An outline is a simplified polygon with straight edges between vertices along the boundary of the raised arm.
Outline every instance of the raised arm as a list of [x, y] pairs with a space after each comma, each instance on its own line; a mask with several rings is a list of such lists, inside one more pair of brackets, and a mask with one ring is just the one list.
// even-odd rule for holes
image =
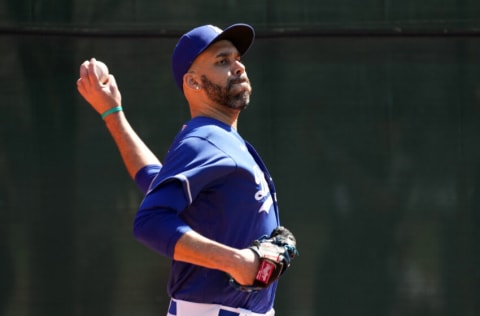
[[[130, 125], [123, 111], [120, 110], [107, 115], [104, 119], [109, 132], [117, 146], [129, 175], [134, 179], [138, 171], [147, 165], [160, 165], [161, 163], [152, 152], [140, 138]], [[77, 82], [77, 88], [79, 92], [97, 113], [101, 115], [114, 108], [122, 107], [122, 98], [115, 79], [113, 75], [109, 75], [109, 80], [105, 83], [100, 83], [95, 68], [96, 59], [92, 59], [83, 63], [80, 67], [80, 77]]]

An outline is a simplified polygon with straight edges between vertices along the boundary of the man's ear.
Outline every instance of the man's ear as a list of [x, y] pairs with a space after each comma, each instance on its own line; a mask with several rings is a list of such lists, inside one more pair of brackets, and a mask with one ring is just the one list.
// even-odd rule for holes
[[200, 88], [200, 86], [194, 73], [186, 73], [184, 76], [183, 81], [184, 79], [184, 85], [194, 90], [199, 90]]

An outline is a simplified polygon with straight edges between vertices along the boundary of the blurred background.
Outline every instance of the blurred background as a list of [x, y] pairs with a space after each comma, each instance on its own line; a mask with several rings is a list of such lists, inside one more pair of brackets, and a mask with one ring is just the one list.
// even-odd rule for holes
[[128, 316], [166, 315], [168, 300], [165, 287], [170, 262], [137, 243], [132, 236], [132, 220], [142, 196], [128, 175], [100, 117], [76, 92], [79, 65], [91, 56], [106, 62], [120, 87], [125, 111], [135, 129], [161, 159], [182, 123], [190, 117], [187, 107], [170, 74], [170, 55], [179, 36], [196, 25], [213, 24], [222, 27], [238, 22], [251, 23], [257, 30], [257, 41], [244, 59], [254, 90], [250, 106], [241, 116], [238, 131], [258, 149], [276, 181], [283, 223], [297, 235], [301, 255], [281, 280], [276, 305], [277, 315], [316, 316], [480, 315], [480, 2], [471, 0], [368, 0], [226, 1], [76, 0], [1, 0], [0, 5], [0, 279], [0, 316]]

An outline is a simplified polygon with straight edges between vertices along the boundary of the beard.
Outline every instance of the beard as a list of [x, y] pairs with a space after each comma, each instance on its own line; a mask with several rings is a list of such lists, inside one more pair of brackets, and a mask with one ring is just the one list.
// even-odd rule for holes
[[[248, 79], [244, 77], [239, 77], [230, 79], [225, 87], [215, 84], [208, 79], [204, 74], [201, 78], [202, 83], [202, 87], [205, 91], [208, 97], [213, 101], [219, 104], [227, 107], [232, 109], [241, 110], [246, 109], [249, 103], [250, 99], [251, 92], [250, 83]], [[239, 92], [233, 92], [232, 89], [234, 84], [244, 83], [248, 83], [249, 87], [248, 89], [243, 89]]]

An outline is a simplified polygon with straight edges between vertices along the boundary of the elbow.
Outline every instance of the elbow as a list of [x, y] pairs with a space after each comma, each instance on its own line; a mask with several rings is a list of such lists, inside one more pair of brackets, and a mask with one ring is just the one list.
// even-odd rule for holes
[[150, 209], [140, 209], [136, 215], [133, 224], [133, 235], [135, 239], [148, 248], [158, 253], [173, 259], [174, 247], [177, 241], [189, 227], [173, 212], [163, 209], [156, 210]]
[[133, 222], [133, 231], [132, 229], [133, 236], [136, 240], [141, 241], [143, 240], [143, 233], [141, 220], [140, 220], [136, 217], [134, 221]]
[[133, 228], [132, 230], [133, 236], [136, 240], [141, 242], [144, 243], [148, 241], [148, 238], [149, 234], [147, 229], [147, 225], [148, 220], [147, 216], [137, 213], [133, 223]]
[[141, 225], [137, 219], [136, 217], [133, 224], [133, 230], [132, 230], [134, 238], [137, 240], [140, 240], [142, 237], [142, 232]]

